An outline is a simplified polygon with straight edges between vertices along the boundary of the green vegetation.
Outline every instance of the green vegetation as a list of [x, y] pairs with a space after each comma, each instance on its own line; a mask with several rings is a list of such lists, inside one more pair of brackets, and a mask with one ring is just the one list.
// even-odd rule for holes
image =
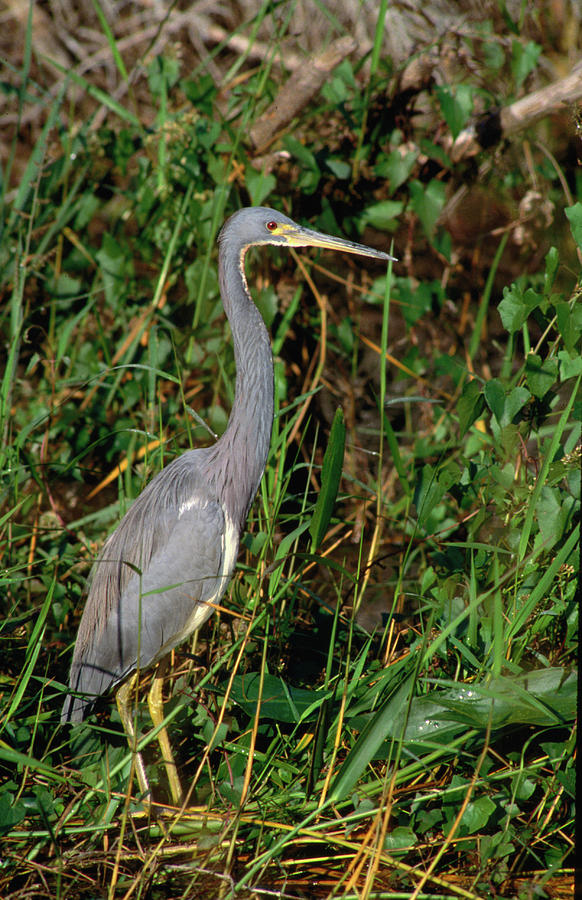
[[[582, 246], [582, 177], [550, 126], [465, 162], [453, 163], [450, 144], [477, 112], [521, 96], [538, 73], [545, 49], [505, 13], [501, 26], [486, 22], [457, 35], [468, 65], [449, 82], [423, 89], [424, 117], [401, 92], [381, 45], [384, 4], [369, 55], [359, 64], [346, 58], [271, 149], [284, 152], [263, 168], [253, 158], [247, 136], [285, 79], [269, 62], [284, 40], [287, 18], [267, 5], [239, 30], [253, 46], [264, 20], [273, 27], [261, 64], [230, 55], [223, 44], [188, 71], [171, 43], [132, 69], [98, 2], [96, 26], [106, 37], [120, 92], [54, 61], [51, 89], [39, 79], [31, 17], [21, 59], [5, 66], [3, 90], [15, 115], [14, 135], [3, 162], [0, 331], [3, 359], [0, 387], [0, 595], [1, 609], [0, 815], [2, 896], [74, 898], [245, 897], [558, 897], [572, 879], [580, 509], [582, 318], [578, 277]], [[400, 259], [387, 271], [362, 259], [267, 250], [250, 255], [249, 281], [273, 338], [278, 406], [269, 463], [250, 517], [235, 578], [220, 610], [190, 645], [175, 653], [165, 708], [183, 783], [192, 787], [187, 808], [148, 818], [130, 776], [131, 759], [114, 704], [105, 701], [84, 725], [63, 729], [58, 723], [86, 578], [105, 537], [153, 474], [177, 454], [224, 430], [233, 395], [234, 362], [216, 279], [216, 235], [226, 215], [246, 204], [268, 204], [320, 229], [389, 249]], [[147, 768], [159, 804], [169, 797], [145, 702], [139, 719]], [[40, 126], [23, 152], [30, 110], [42, 110]]]

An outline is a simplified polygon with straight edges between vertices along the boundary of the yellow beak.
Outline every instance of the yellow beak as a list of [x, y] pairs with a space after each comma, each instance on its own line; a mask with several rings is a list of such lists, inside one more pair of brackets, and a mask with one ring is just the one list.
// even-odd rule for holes
[[293, 247], [301, 247], [310, 246], [339, 251], [385, 260], [396, 260], [390, 254], [351, 241], [317, 232], [297, 225], [279, 224], [279, 232], [284, 238], [286, 245]]

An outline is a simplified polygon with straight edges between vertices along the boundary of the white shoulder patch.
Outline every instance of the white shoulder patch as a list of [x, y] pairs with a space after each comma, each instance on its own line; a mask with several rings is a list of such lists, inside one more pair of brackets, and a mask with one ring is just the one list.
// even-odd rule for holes
[[206, 507], [208, 503], [208, 500], [202, 501], [199, 496], [195, 495], [180, 504], [178, 511], [178, 518], [181, 518], [184, 513], [193, 509], [202, 509]]
[[222, 575], [225, 580], [220, 593], [223, 593], [233, 572], [237, 560], [239, 545], [239, 535], [238, 530], [225, 509], [223, 509], [225, 524], [225, 532], [223, 538], [223, 552]]

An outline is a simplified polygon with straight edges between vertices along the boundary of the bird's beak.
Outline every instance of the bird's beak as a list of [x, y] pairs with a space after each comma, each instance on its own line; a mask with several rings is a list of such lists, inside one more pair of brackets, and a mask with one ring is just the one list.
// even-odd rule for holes
[[336, 237], [317, 232], [297, 225], [281, 225], [280, 229], [288, 246], [299, 247], [312, 246], [366, 256], [388, 261], [391, 260], [396, 261], [394, 257], [385, 252], [371, 248], [367, 246]]

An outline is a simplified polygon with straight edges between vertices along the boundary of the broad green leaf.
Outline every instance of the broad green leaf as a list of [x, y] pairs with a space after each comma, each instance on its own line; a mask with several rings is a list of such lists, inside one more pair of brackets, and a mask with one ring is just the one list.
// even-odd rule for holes
[[508, 332], [513, 333], [519, 330], [525, 322], [532, 311], [543, 301], [543, 297], [531, 288], [528, 289], [524, 292], [516, 283], [509, 287], [505, 287], [503, 291], [503, 300], [499, 303], [498, 310], [504, 327]]
[[404, 208], [404, 203], [400, 201], [385, 200], [372, 205], [366, 208], [359, 220], [361, 227], [368, 224], [379, 230], [388, 231], [394, 231], [398, 224], [397, 218], [402, 212]]
[[503, 48], [498, 40], [486, 41], [483, 46], [483, 51], [485, 63], [488, 68], [495, 70], [501, 69], [505, 64], [505, 54]]
[[517, 414], [531, 398], [531, 394], [525, 387], [517, 386], [507, 394], [505, 402], [505, 411], [504, 418], [501, 424], [506, 425], [510, 424], [514, 419]]
[[503, 417], [505, 402], [505, 392], [501, 382], [497, 379], [492, 379], [485, 384], [484, 394], [487, 404], [492, 412], [500, 424]]
[[459, 420], [459, 427], [461, 437], [465, 435], [470, 426], [481, 416], [485, 407], [485, 399], [482, 392], [480, 383], [475, 379], [465, 383], [460, 397], [457, 402], [457, 412]]
[[544, 485], [541, 490], [538, 502], [536, 506], [536, 515], [540, 532], [540, 536], [545, 549], [549, 549], [564, 536], [572, 510], [573, 498], [567, 496], [563, 498], [557, 489]]
[[245, 181], [248, 190], [252, 205], [261, 206], [276, 186], [276, 180], [275, 176], [271, 174], [267, 174], [262, 170], [258, 172], [253, 167], [247, 167]]
[[470, 801], [463, 813], [460, 824], [460, 835], [472, 834], [480, 830], [485, 827], [493, 813], [497, 810], [496, 804], [488, 796], [484, 796], [472, 801]]
[[558, 329], [563, 340], [566, 350], [570, 352], [574, 350], [580, 335], [580, 331], [572, 310], [569, 303], [565, 301], [560, 301], [555, 304], [555, 312], [557, 321]]
[[286, 135], [283, 140], [286, 148], [295, 158], [300, 165], [300, 171], [296, 186], [308, 194], [312, 194], [316, 189], [319, 183], [321, 176], [320, 168], [314, 154], [305, 146], [296, 139], [289, 135]]
[[180, 83], [180, 87], [192, 105], [196, 108], [197, 112], [212, 118], [215, 106], [217, 90], [214, 80], [209, 73], [197, 75], [196, 80], [183, 79]]
[[398, 299], [406, 324], [410, 327], [427, 312], [432, 309], [433, 298], [435, 290], [435, 283], [427, 282], [421, 282], [413, 286], [408, 278], [398, 279]]
[[340, 179], [345, 180], [349, 179], [351, 175], [351, 167], [348, 163], [341, 159], [333, 158], [329, 158], [325, 163], [335, 176]]
[[473, 87], [465, 84], [459, 84], [453, 87], [447, 85], [437, 86], [436, 91], [443, 116], [452, 134], [454, 140], [468, 121], [472, 113], [473, 105]]
[[[315, 719], [319, 707], [330, 694], [324, 691], [314, 691], [290, 686], [282, 678], [265, 673], [260, 713], [261, 718], [269, 718], [276, 721], [295, 724], [304, 718]], [[260, 672], [234, 676], [232, 686], [231, 697], [250, 716], [255, 714], [259, 695]]]
[[432, 179], [426, 186], [418, 181], [411, 181], [410, 186], [410, 205], [420, 221], [427, 237], [430, 241], [440, 213], [444, 206], [446, 195], [445, 185], [437, 179]]
[[178, 80], [180, 73], [181, 64], [179, 60], [175, 58], [171, 58], [167, 56], [158, 55], [153, 58], [148, 67], [148, 81], [151, 92], [154, 96], [159, 97], [168, 93]]
[[437, 469], [426, 463], [415, 486], [414, 501], [417, 512], [419, 526], [424, 526], [445, 494], [459, 479], [459, 473], [455, 463]]
[[544, 360], [537, 354], [533, 353], [529, 353], [526, 358], [525, 369], [526, 380], [529, 388], [534, 396], [539, 399], [543, 398], [556, 382], [558, 377], [558, 362], [557, 358], [551, 358]]
[[394, 193], [407, 179], [415, 164], [418, 154], [416, 150], [411, 150], [403, 154], [397, 149], [393, 149], [388, 156], [380, 160], [375, 168], [375, 172], [379, 177], [388, 179], [390, 194]]
[[525, 776], [521, 771], [512, 781], [512, 792], [516, 800], [525, 801], [529, 799], [536, 789], [537, 785], [535, 781]]
[[126, 256], [121, 246], [111, 234], [104, 233], [102, 245], [96, 256], [101, 270], [107, 302], [115, 309], [123, 299], [127, 278], [132, 272], [131, 262]]
[[26, 818], [26, 808], [24, 804], [21, 800], [15, 801], [13, 793], [2, 793], [0, 796], [0, 834], [10, 831], [13, 827], [21, 823]]
[[311, 547], [312, 553], [319, 547], [325, 535], [330, 522], [340, 482], [344, 457], [346, 429], [342, 409], [338, 408], [335, 414], [331, 429], [329, 441], [325, 453], [322, 468], [320, 490], [309, 528], [312, 539]]
[[535, 670], [519, 676], [498, 677], [487, 684], [473, 684], [442, 692], [440, 696], [434, 696], [434, 700], [450, 712], [441, 716], [475, 727], [484, 728], [491, 714], [493, 729], [519, 724], [546, 726], [564, 724], [572, 721], [576, 714], [577, 688], [577, 672], [558, 667]]
[[582, 374], [582, 356], [577, 355], [571, 357], [569, 351], [565, 350], [563, 351], [559, 351], [558, 356], [560, 367], [560, 377], [562, 381]]
[[397, 826], [386, 835], [384, 842], [384, 849], [391, 853], [399, 850], [412, 848], [418, 843], [418, 839], [413, 829], [408, 826]]
[[531, 40], [526, 45], [517, 39], [512, 42], [512, 58], [511, 63], [512, 73], [515, 79], [517, 89], [521, 86], [526, 78], [533, 70], [536, 66], [540, 55], [542, 51], [542, 47]]
[[[577, 673], [560, 667], [536, 670], [523, 675], [498, 677], [486, 683], [459, 684], [458, 687], [432, 691], [428, 694], [413, 698], [405, 720], [403, 708], [389, 721], [381, 719], [386, 727], [384, 741], [400, 738], [404, 729], [404, 743], [413, 751], [449, 744], [455, 736], [468, 730], [484, 731], [490, 719], [492, 730], [518, 725], [549, 727], [571, 723], [576, 718], [577, 704]], [[380, 716], [381, 710], [371, 719], [364, 715], [351, 721], [352, 726], [362, 728], [357, 745]], [[379, 743], [372, 758], [384, 758], [387, 749]]]
[[502, 427], [510, 424], [517, 414], [528, 401], [531, 396], [530, 392], [525, 388], [520, 386], [514, 388], [506, 393], [501, 383], [498, 379], [493, 379], [486, 383], [484, 391], [485, 397], [488, 405], [498, 422]]
[[565, 209], [565, 213], [570, 223], [571, 231], [578, 248], [582, 250], [582, 202], [577, 202], [572, 206]]
[[415, 487], [414, 496], [414, 502], [417, 512], [419, 526], [423, 527], [446, 492], [447, 488], [439, 479], [437, 470], [426, 463], [421, 472]]

